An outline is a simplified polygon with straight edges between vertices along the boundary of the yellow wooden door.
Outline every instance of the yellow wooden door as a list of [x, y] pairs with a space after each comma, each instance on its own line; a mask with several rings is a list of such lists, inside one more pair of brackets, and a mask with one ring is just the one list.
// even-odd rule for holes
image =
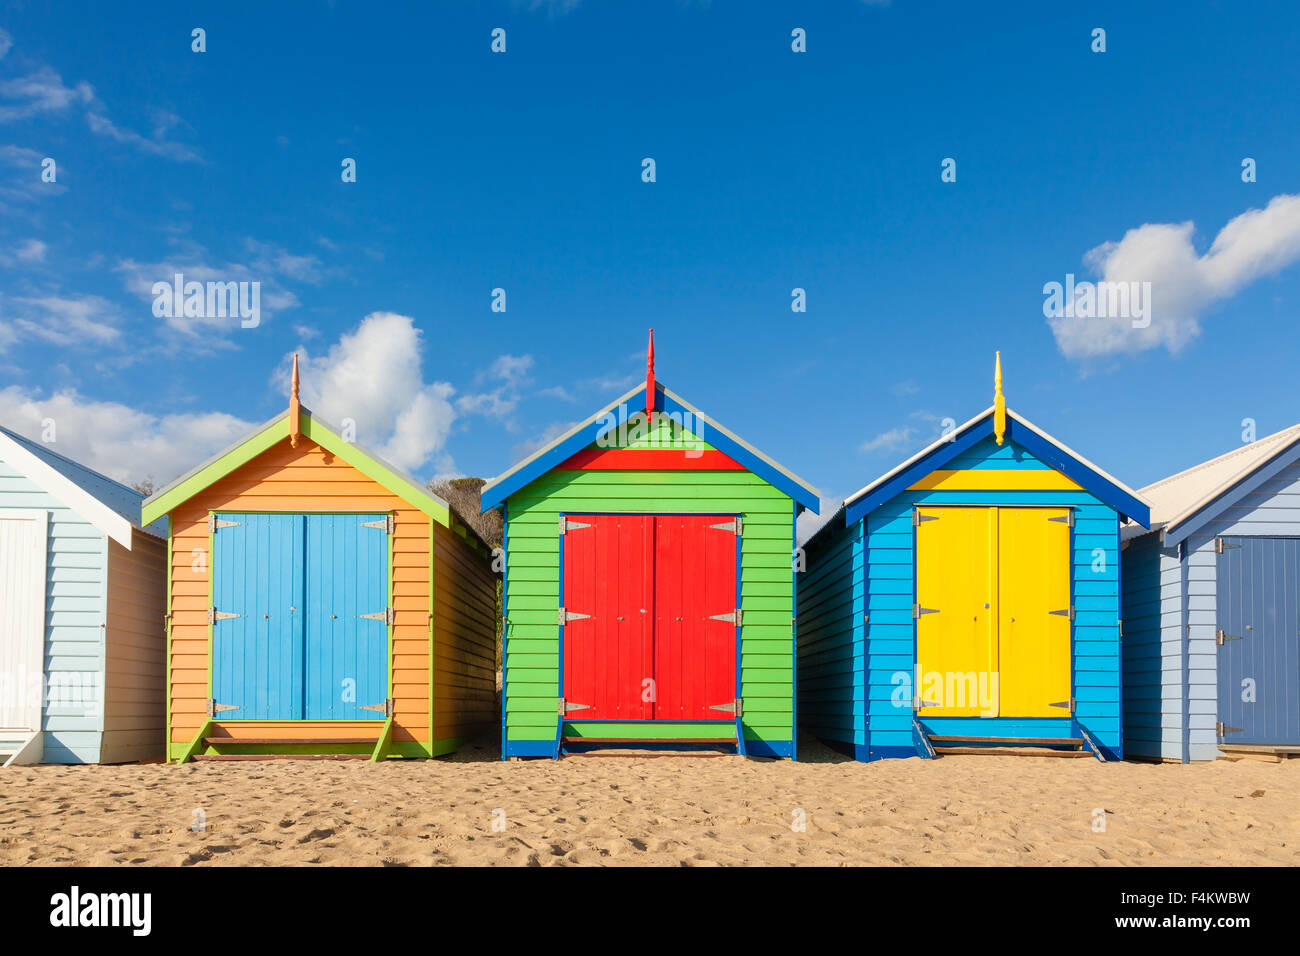
[[997, 671], [997, 509], [982, 507], [937, 507], [917, 508], [916, 551], [917, 573], [916, 608], [917, 659], [916, 692], [920, 702], [916, 713], [925, 716], [996, 716], [997, 694], [990, 696], [990, 676]]
[[1071, 571], [1069, 510], [1056, 508], [998, 508], [999, 571], [998, 630], [999, 658], [999, 715], [1009, 717], [1067, 717], [1071, 692]]

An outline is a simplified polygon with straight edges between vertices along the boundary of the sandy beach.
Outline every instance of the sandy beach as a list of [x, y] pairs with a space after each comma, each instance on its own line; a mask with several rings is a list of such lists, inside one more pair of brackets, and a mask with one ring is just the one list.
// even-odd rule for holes
[[[501, 762], [489, 746], [471, 747], [452, 757], [429, 761], [274, 761], [163, 765], [14, 767], [0, 772], [0, 863], [4, 865], [600, 865], [1298, 865], [1300, 857], [1300, 759], [1276, 764], [1248, 761], [1191, 765], [1101, 764], [1092, 760], [977, 756], [858, 764], [806, 741], [801, 763], [732, 757], [593, 757]], [[1104, 833], [1093, 829], [1104, 810]]]

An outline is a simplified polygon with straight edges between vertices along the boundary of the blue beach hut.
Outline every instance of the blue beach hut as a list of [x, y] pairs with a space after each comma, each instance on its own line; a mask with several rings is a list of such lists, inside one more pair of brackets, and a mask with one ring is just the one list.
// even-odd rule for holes
[[801, 727], [860, 760], [965, 753], [1003, 752], [1119, 759], [1123, 756], [1120, 654], [1120, 525], [1127, 519], [1146, 526], [1149, 508], [1140, 495], [1004, 405], [999, 358], [993, 405], [854, 494], [804, 546], [806, 570], [798, 576], [798, 696]]

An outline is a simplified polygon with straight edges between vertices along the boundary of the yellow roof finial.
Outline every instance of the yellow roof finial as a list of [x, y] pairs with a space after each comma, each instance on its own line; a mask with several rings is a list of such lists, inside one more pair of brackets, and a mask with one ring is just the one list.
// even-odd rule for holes
[[296, 448], [299, 440], [300, 432], [299, 368], [298, 355], [294, 352], [291, 379], [291, 391], [288, 416], [289, 435], [291, 447]]
[[1006, 429], [1006, 404], [1003, 392], [1003, 384], [1000, 351], [996, 351], [995, 356], [995, 372], [994, 419], [993, 424], [995, 440], [998, 445], [1003, 445]]

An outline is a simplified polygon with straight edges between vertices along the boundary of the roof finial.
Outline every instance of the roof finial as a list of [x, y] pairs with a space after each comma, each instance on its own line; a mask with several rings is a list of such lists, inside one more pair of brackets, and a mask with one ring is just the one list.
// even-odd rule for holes
[[996, 351], [995, 355], [994, 402], [994, 419], [993, 424], [995, 440], [998, 445], [1003, 445], [1006, 429], [1006, 404], [1003, 392], [1003, 384], [1000, 351]]
[[655, 380], [654, 357], [653, 327], [649, 331], [649, 338], [647, 354], [646, 405], [647, 426], [652, 422], [655, 405]]
[[288, 416], [289, 435], [291, 447], [297, 448], [300, 434], [299, 415], [300, 411], [299, 388], [299, 367], [298, 354], [294, 352], [291, 379], [291, 391]]

